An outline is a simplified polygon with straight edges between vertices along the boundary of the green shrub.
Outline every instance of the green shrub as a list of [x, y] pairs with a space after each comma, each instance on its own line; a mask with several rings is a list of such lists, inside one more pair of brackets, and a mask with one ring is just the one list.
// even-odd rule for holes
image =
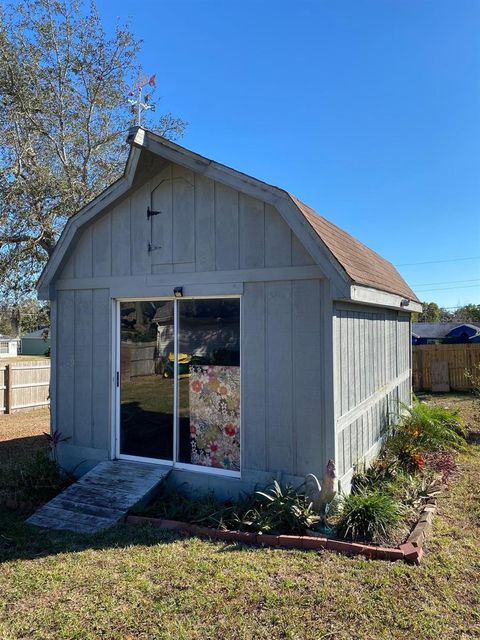
[[153, 514], [162, 518], [178, 520], [211, 527], [270, 533], [302, 533], [319, 519], [313, 512], [308, 499], [304, 495], [298, 494], [292, 486], [282, 487], [276, 481], [269, 489], [248, 494], [236, 501], [220, 501], [212, 493], [190, 497], [181, 494], [178, 489], [167, 482], [152, 504], [140, 513]]
[[412, 408], [404, 407], [405, 411], [401, 416], [397, 424], [392, 428], [392, 432], [386, 443], [386, 449], [398, 458], [403, 465], [410, 470], [414, 471], [423, 469], [425, 465], [425, 459], [423, 454], [427, 452], [457, 450], [462, 448], [465, 444], [465, 432], [463, 422], [457, 412], [438, 406], [432, 406], [415, 399]]
[[380, 542], [388, 537], [389, 533], [399, 525], [401, 514], [401, 506], [394, 498], [387, 494], [376, 491], [362, 491], [344, 497], [341, 505], [339, 518], [336, 526], [338, 534], [342, 537], [354, 540], [360, 540], [370, 542]]
[[351, 488], [351, 493], [359, 493], [366, 490], [376, 490], [378, 487], [394, 481], [398, 474], [403, 472], [397, 457], [390, 456], [387, 451], [383, 451], [380, 457], [374, 460], [368, 468], [362, 471], [357, 471], [353, 474]]
[[262, 533], [270, 533], [274, 534], [289, 533], [294, 534], [303, 532], [317, 522], [319, 518], [312, 510], [311, 504], [307, 497], [298, 493], [292, 486], [281, 487], [276, 480], [270, 489], [264, 492], [256, 491], [256, 500], [253, 506], [245, 511], [239, 510], [236, 518], [240, 529]]

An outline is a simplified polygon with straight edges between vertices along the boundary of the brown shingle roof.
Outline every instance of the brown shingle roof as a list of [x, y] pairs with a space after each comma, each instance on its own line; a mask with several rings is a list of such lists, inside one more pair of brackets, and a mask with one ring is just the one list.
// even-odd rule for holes
[[371, 287], [403, 296], [414, 301], [419, 300], [392, 264], [364, 245], [347, 233], [315, 212], [314, 210], [291, 194], [289, 195], [321, 239], [352, 280], [355, 283]]

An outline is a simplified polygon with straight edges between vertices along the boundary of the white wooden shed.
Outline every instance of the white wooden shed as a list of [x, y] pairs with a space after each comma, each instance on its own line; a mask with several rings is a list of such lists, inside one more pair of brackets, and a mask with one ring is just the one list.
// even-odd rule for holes
[[4, 357], [16, 357], [18, 354], [19, 339], [12, 337], [0, 334], [0, 358]]
[[102, 460], [119, 459], [163, 465], [188, 486], [230, 495], [276, 479], [295, 483], [311, 472], [321, 476], [327, 460], [334, 459], [342, 486], [347, 486], [355, 464], [375, 454], [390, 416], [400, 402], [411, 401], [410, 313], [421, 308], [415, 295], [392, 265], [287, 192], [205, 158], [141, 128], [133, 128], [128, 137], [131, 149], [123, 177], [69, 220], [38, 284], [40, 298], [51, 300], [52, 426], [70, 439], [60, 446], [60, 463], [82, 474]]

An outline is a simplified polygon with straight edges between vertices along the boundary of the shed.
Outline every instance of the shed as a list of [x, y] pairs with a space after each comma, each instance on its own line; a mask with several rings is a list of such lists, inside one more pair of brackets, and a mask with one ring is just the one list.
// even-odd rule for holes
[[5, 357], [16, 357], [18, 354], [19, 339], [13, 337], [0, 334], [0, 358]]
[[50, 349], [50, 329], [44, 327], [28, 333], [21, 337], [21, 349], [22, 355], [45, 355], [49, 353]]
[[341, 486], [348, 487], [354, 465], [375, 455], [388, 422], [400, 402], [411, 402], [410, 312], [422, 310], [414, 293], [390, 263], [350, 236], [289, 193], [199, 155], [138, 126], [129, 132], [130, 154], [122, 177], [69, 220], [38, 284], [40, 298], [51, 300], [52, 342], [52, 429], [58, 428], [69, 440], [58, 445], [61, 464], [82, 474], [102, 460], [117, 459], [163, 464], [185, 486], [229, 496], [278, 479], [284, 482], [300, 482], [308, 472], [321, 476], [329, 458], [335, 461]]

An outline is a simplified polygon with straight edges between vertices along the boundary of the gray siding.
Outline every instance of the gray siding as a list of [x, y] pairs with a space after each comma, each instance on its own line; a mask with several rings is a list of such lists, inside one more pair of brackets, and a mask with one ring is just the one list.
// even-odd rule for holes
[[340, 478], [351, 471], [352, 467], [362, 460], [366, 460], [375, 453], [387, 426], [399, 411], [400, 403], [410, 404], [411, 375], [410, 366], [410, 323], [408, 314], [383, 309], [351, 306], [337, 304], [334, 311], [335, 373], [335, 411], [337, 442], [337, 465]]
[[[325, 462], [321, 384], [322, 337], [320, 301], [325, 284], [311, 258], [273, 207], [224, 185], [169, 163], [150, 180], [105, 213], [84, 230], [63, 269], [57, 292], [58, 327], [57, 334], [57, 402], [56, 426], [70, 438], [62, 447], [64, 459], [73, 462], [84, 459], [91, 462], [111, 454], [111, 405], [112, 371], [111, 350], [112, 302], [121, 281], [122, 296], [131, 298], [163, 295], [156, 286], [178, 271], [183, 283], [195, 282], [195, 295], [206, 295], [242, 292], [242, 439], [241, 446], [242, 488], [272, 477], [300, 477], [310, 472], [321, 473]], [[254, 283], [242, 274], [236, 284], [223, 283], [223, 272], [237, 271], [257, 274]], [[159, 213], [147, 219], [147, 206]], [[314, 270], [316, 275], [298, 275], [299, 271]]]
[[305, 280], [296, 282], [284, 281], [246, 284], [244, 292], [242, 367], [243, 366], [243, 461], [245, 469], [262, 470], [272, 473], [282, 472], [294, 476], [302, 476], [308, 473], [320, 473], [323, 465], [320, 365], [322, 354], [320, 339], [320, 304], [321, 280]]
[[106, 457], [110, 438], [111, 319], [109, 290], [104, 289], [95, 290], [70, 290], [58, 291], [56, 308], [57, 320], [56, 336], [51, 336], [55, 340], [56, 386], [54, 394], [56, 398], [55, 426], [68, 440], [63, 448], [68, 450], [74, 447], [78, 448], [77, 461], [90, 457], [90, 449], [98, 450], [93, 455], [98, 458]]
[[[83, 231], [72, 255], [63, 267], [61, 278], [82, 278], [155, 274], [179, 272], [202, 272], [273, 267], [306, 266], [315, 263], [296, 238], [285, 221], [272, 206], [184, 168], [169, 164], [153, 178], [104, 214]], [[147, 207], [160, 213], [147, 220]]]
[[[300, 477], [311, 472], [320, 474], [325, 461], [323, 450], [320, 364], [322, 357], [321, 334], [321, 280], [285, 281], [246, 283], [242, 302], [242, 479], [248, 486], [249, 477], [258, 480], [258, 473], [268, 474], [264, 477]], [[58, 328], [57, 333], [57, 402], [56, 425], [69, 440], [63, 453], [75, 459], [108, 457], [111, 429], [111, 303], [109, 291], [104, 289], [59, 290], [57, 301]]]

